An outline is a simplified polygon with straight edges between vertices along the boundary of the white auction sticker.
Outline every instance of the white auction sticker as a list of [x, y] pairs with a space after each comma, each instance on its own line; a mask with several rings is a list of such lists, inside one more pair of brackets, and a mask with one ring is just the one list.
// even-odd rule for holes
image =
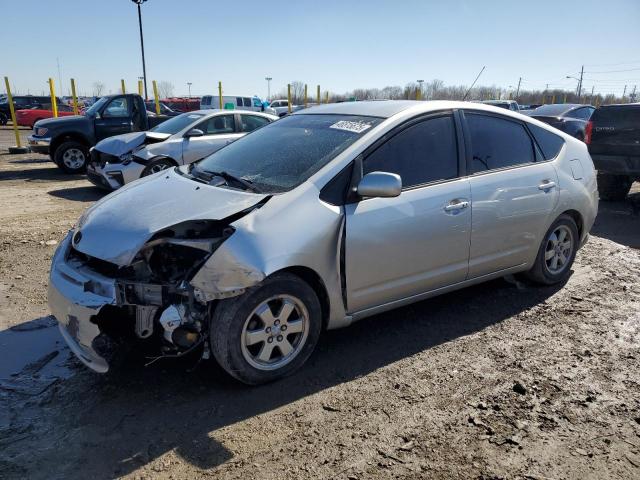
[[352, 121], [342, 120], [330, 126], [329, 128], [338, 129], [347, 131], [355, 133], [360, 133], [372, 127], [372, 125], [368, 123], [357, 121]]

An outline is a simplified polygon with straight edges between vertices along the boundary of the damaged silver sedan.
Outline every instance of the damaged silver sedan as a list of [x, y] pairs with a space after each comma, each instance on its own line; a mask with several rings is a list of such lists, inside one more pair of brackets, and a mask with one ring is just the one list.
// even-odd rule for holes
[[213, 357], [229, 374], [250, 385], [278, 379], [300, 367], [313, 351], [322, 330], [347, 326], [354, 320], [475, 283], [518, 272], [546, 285], [566, 279], [578, 248], [585, 242], [596, 214], [597, 196], [593, 166], [584, 144], [533, 119], [488, 106], [456, 102], [423, 102], [385, 101], [325, 105], [295, 113], [246, 136], [197, 163], [165, 170], [124, 187], [90, 207], [57, 249], [51, 269], [49, 303], [67, 343], [84, 364], [99, 372], [106, 372], [123, 343], [140, 343], [155, 350], [155, 358], [179, 357], [191, 352]]

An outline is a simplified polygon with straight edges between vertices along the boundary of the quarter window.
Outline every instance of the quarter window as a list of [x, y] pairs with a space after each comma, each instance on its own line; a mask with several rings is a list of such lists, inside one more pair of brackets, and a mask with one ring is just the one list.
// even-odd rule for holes
[[471, 136], [472, 164], [472, 173], [480, 172], [535, 162], [533, 145], [532, 141], [524, 126], [519, 123], [494, 116], [466, 113], [466, 122]]
[[365, 174], [375, 171], [391, 172], [399, 174], [404, 188], [440, 180], [452, 179], [458, 176], [458, 157], [454, 122], [452, 115], [447, 115], [422, 121], [403, 130], [382, 145], [366, 158], [363, 167]]

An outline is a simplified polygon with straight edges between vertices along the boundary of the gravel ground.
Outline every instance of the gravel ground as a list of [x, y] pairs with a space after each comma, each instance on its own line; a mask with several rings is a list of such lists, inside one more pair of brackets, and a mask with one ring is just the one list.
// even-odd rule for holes
[[[625, 203], [603, 203], [589, 243], [579, 253], [567, 284], [547, 289], [512, 281], [497, 280], [390, 312], [324, 335], [315, 354], [299, 373], [282, 381], [257, 388], [244, 387], [227, 378], [213, 363], [202, 363], [192, 372], [193, 361], [158, 363], [146, 368], [137, 360], [124, 372], [101, 376], [85, 370], [68, 352], [48, 315], [46, 300], [47, 273], [55, 245], [86, 207], [103, 195], [82, 177], [63, 175], [44, 155], [0, 155], [0, 459], [0, 478], [66, 479], [71, 478], [154, 478], [164, 479], [225, 478], [297, 479], [306, 478], [370, 479], [389, 478], [567, 479], [640, 478], [640, 190], [637, 185]], [[11, 130], [1, 129], [0, 145], [12, 144]]]

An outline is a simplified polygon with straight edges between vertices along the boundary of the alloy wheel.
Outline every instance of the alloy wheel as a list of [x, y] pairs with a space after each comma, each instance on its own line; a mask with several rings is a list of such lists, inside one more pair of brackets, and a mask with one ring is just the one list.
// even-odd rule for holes
[[552, 231], [547, 240], [545, 251], [545, 266], [549, 273], [556, 275], [564, 271], [569, 264], [573, 251], [573, 234], [569, 228], [565, 225], [560, 225]]
[[293, 296], [284, 294], [272, 297], [262, 302], [253, 310], [244, 323], [241, 339], [241, 345], [242, 353], [246, 361], [253, 367], [260, 370], [273, 370], [281, 368], [289, 363], [298, 355], [305, 345], [309, 330], [309, 314], [302, 301]]
[[62, 158], [64, 165], [70, 169], [76, 170], [82, 168], [85, 163], [85, 156], [83, 152], [79, 149], [75, 148], [68, 148], [63, 154]]

